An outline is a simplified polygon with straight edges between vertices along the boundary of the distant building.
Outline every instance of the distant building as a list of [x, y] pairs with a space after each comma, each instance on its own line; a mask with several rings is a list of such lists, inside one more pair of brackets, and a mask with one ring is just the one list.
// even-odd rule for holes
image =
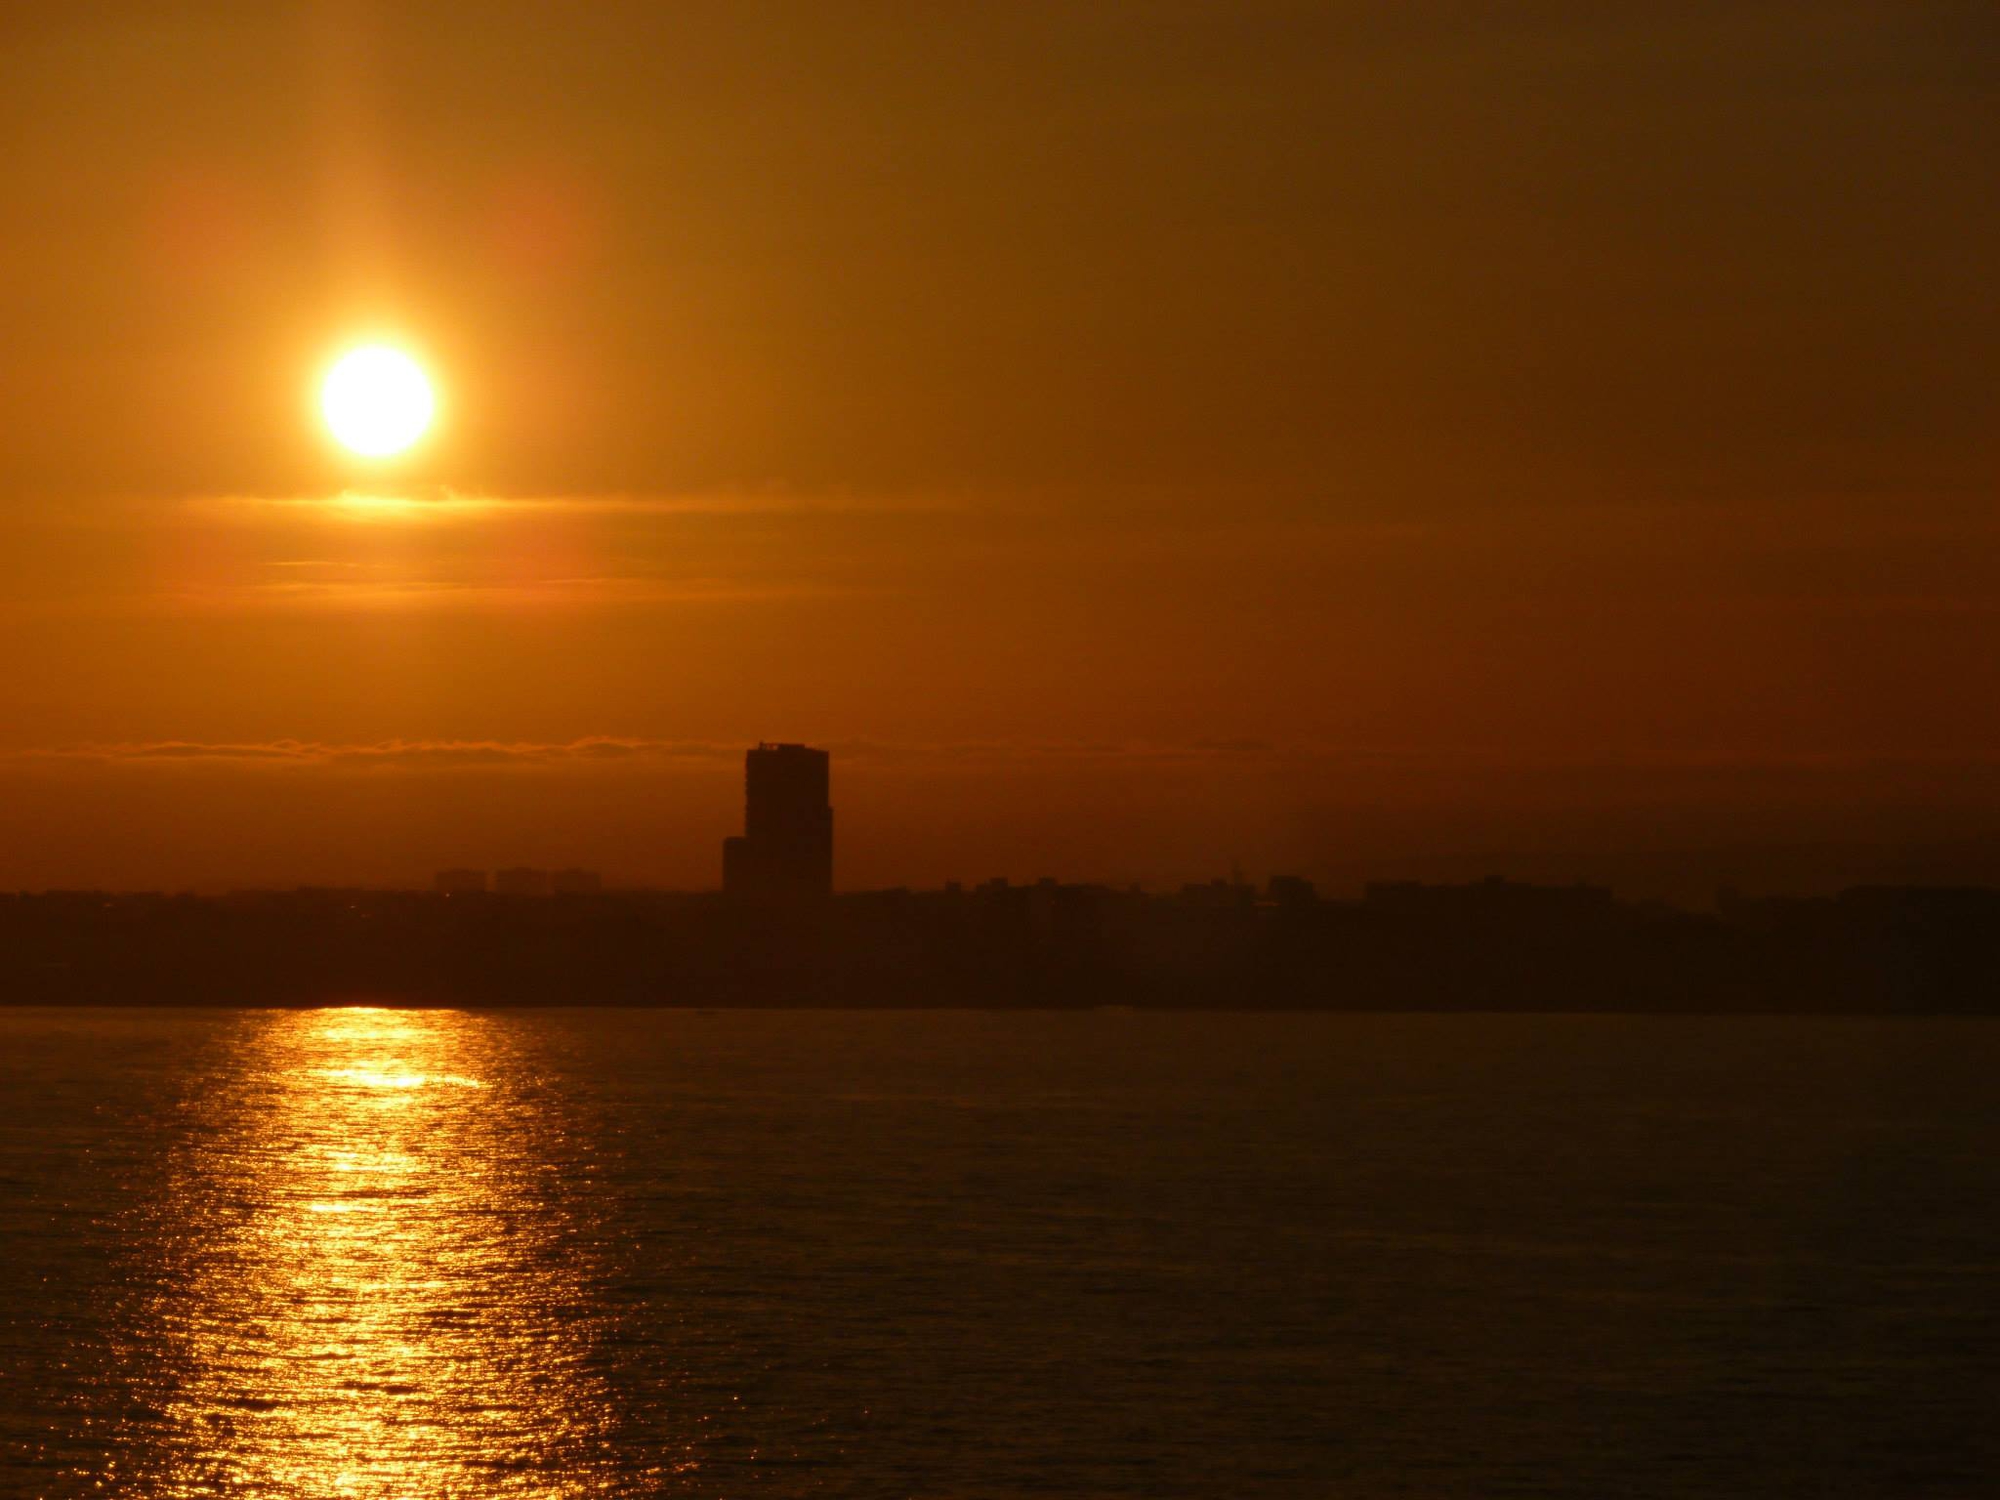
[[1266, 900], [1285, 910], [1308, 908], [1316, 904], [1318, 898], [1315, 886], [1311, 881], [1298, 876], [1286, 875], [1272, 875], [1267, 883]]
[[549, 873], [544, 870], [526, 867], [515, 867], [499, 871], [494, 875], [493, 889], [496, 894], [511, 896], [548, 896], [551, 886]]
[[596, 895], [602, 892], [602, 881], [598, 872], [582, 869], [568, 868], [555, 871], [549, 878], [550, 890], [557, 895]]
[[459, 895], [482, 894], [488, 891], [488, 879], [485, 871], [477, 869], [446, 869], [438, 872], [434, 878], [434, 889], [437, 894], [446, 896]]
[[1473, 883], [1432, 885], [1417, 881], [1369, 882], [1364, 888], [1364, 905], [1371, 911], [1412, 916], [1448, 916], [1489, 920], [1599, 916], [1611, 913], [1615, 901], [1610, 888], [1579, 883], [1568, 885], [1546, 885], [1521, 882], [1491, 876]]
[[1178, 898], [1183, 905], [1221, 909], [1246, 909], [1255, 904], [1256, 889], [1239, 878], [1226, 879], [1218, 878], [1206, 883], [1189, 883], [1182, 887]]
[[746, 807], [744, 835], [724, 840], [723, 883], [727, 895], [767, 899], [821, 899], [832, 894], [833, 812], [830, 803], [830, 753], [798, 744], [763, 743], [746, 753]]

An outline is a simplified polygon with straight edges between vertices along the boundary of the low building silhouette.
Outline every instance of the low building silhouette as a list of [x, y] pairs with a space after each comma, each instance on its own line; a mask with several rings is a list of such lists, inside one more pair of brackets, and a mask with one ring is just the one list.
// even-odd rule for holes
[[567, 868], [554, 871], [549, 878], [551, 893], [560, 896], [599, 895], [602, 891], [602, 881], [598, 872], [576, 868]]
[[436, 893], [444, 896], [482, 894], [488, 891], [488, 876], [483, 869], [455, 868], [438, 871], [434, 878], [433, 887]]
[[545, 870], [528, 867], [514, 867], [498, 871], [494, 876], [493, 891], [498, 895], [536, 897], [550, 895], [551, 885], [549, 873]]
[[1380, 885], [1361, 900], [1306, 899], [1297, 885], [1254, 903], [1051, 881], [932, 891], [880, 890], [816, 902], [739, 900], [712, 893], [624, 891], [581, 900], [484, 898], [481, 872], [451, 871], [442, 893], [308, 888], [203, 896], [91, 891], [0, 895], [0, 1001], [35, 1004], [329, 1004], [367, 995], [371, 1003], [756, 1005], [1085, 1006], [1756, 1013], [1992, 1014], [2000, 1005], [2000, 889], [1931, 887], [1856, 887], [1836, 897], [1738, 899], [1714, 915], [1619, 901], [1595, 889], [1484, 882], [1469, 886]]

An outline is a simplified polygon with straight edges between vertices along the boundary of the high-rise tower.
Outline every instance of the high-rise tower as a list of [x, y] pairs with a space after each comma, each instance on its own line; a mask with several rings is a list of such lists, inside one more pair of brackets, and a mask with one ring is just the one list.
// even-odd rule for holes
[[833, 813], [830, 803], [830, 753], [798, 744], [761, 744], [747, 753], [745, 834], [725, 840], [723, 884], [728, 895], [789, 899], [825, 898], [831, 894]]

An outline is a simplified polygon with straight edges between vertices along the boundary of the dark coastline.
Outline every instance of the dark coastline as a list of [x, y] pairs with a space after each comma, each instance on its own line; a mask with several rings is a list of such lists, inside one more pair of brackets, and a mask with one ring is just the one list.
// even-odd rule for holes
[[1726, 901], [1714, 915], [1619, 902], [1601, 888], [1532, 886], [1494, 881], [1465, 886], [1376, 886], [1359, 902], [1324, 901], [1298, 891], [1260, 900], [1245, 887], [1203, 887], [1164, 897], [1053, 883], [965, 892], [853, 894], [810, 905], [758, 905], [703, 895], [615, 894], [541, 899], [318, 890], [211, 897], [69, 893], [0, 897], [0, 1005], [308, 1006], [339, 1003], [474, 1007], [593, 1005], [711, 1008], [1194, 1009], [1657, 1014], [1971, 1015], [2000, 1013], [2000, 892], [1976, 888], [1866, 888], [1823, 899]]

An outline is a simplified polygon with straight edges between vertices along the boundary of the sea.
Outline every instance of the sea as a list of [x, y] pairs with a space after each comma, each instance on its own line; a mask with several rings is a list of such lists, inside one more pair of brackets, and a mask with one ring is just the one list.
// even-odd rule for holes
[[1977, 1496], [2000, 1488], [2000, 1025], [1979, 1020], [979, 1011], [410, 1010], [349, 1007], [298, 1011], [0, 1009], [0, 1496], [173, 1497], [1532, 1497]]

